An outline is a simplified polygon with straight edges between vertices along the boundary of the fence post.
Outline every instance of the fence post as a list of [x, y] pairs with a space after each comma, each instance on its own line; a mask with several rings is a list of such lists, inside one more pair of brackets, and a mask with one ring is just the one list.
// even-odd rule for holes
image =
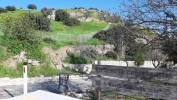
[[97, 93], [97, 100], [101, 100], [100, 96], [101, 94], [100, 89], [98, 88], [96, 89]]
[[27, 89], [28, 91], [27, 87], [28, 83], [27, 82], [27, 61], [24, 61], [23, 66], [23, 73], [24, 85], [23, 90], [24, 94], [27, 94]]

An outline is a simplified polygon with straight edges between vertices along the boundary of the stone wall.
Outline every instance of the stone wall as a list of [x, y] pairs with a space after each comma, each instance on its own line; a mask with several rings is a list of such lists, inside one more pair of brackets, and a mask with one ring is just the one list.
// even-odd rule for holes
[[[100, 65], [109, 65], [122, 66], [127, 66], [128, 63], [128, 66], [136, 66], [134, 63], [134, 61], [127, 61], [127, 63], [124, 61], [99, 61]], [[152, 63], [152, 61], [145, 61], [143, 65], [139, 66], [141, 67], [148, 68], [154, 68], [154, 67]], [[94, 61], [95, 64], [98, 64], [98, 61]], [[155, 63], [157, 64], [159, 62], [156, 61]]]
[[[69, 67], [76, 70], [76, 71], [80, 71], [85, 72], [88, 74], [90, 74], [90, 73], [92, 70], [92, 64], [69, 64], [63, 63], [63, 67]], [[123, 66], [127, 66], [128, 63], [129, 68], [130, 67], [135, 66], [134, 61], [127, 61], [127, 64], [125, 61], [98, 61], [100, 62], [96, 61], [93, 61], [94, 64], [107, 65]], [[139, 67], [146, 68], [154, 68], [153, 63], [152, 65], [152, 61], [145, 61], [143, 65], [142, 65]], [[158, 63], [156, 60], [156, 65]]]

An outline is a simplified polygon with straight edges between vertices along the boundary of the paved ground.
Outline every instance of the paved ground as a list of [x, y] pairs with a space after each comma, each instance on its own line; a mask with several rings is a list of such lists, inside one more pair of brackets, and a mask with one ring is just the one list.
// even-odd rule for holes
[[[17, 96], [23, 94], [23, 87], [22, 85], [18, 85], [18, 86], [13, 85], [11, 86], [1, 86], [0, 89], [0, 99], [3, 99], [12, 97]], [[49, 82], [44, 82], [46, 83], [32, 84], [28, 84], [28, 92], [32, 92], [38, 90], [44, 90], [49, 91], [54, 93], [58, 93], [58, 84]]]
[[[0, 99], [4, 99], [9, 98], [20, 95], [24, 94], [23, 93], [23, 85], [11, 85], [9, 86], [0, 86]], [[38, 90], [44, 90], [55, 93], [59, 93], [58, 86], [58, 81], [50, 81], [41, 83], [33, 84], [28, 84], [28, 92], [32, 92]], [[69, 85], [71, 89], [71, 91], [82, 91], [86, 90], [91, 87], [91, 81], [87, 80], [74, 79], [70, 79], [70, 85]]]

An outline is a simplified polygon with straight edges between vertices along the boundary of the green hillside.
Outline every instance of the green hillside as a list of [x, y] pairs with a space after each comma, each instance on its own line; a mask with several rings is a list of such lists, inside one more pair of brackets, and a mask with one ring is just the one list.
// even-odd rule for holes
[[[88, 37], [90, 37], [92, 34], [97, 32], [103, 29], [109, 23], [103, 22], [81, 22], [81, 25], [77, 26], [73, 26], [71, 27], [65, 26], [62, 22], [58, 22], [54, 20], [51, 20], [50, 32], [39, 31], [40, 33], [44, 33], [42, 35], [43, 38], [49, 37], [57, 41], [57, 43], [53, 45], [56, 48], [58, 48], [62, 46], [69, 45], [87, 44], [97, 44], [101, 43], [101, 42], [95, 39], [88, 39], [88, 43], [87, 41], [82, 41], [78, 40], [82, 37], [81, 35]], [[18, 18], [18, 16], [28, 13], [32, 13], [41, 14], [41, 12], [37, 11], [29, 10], [25, 10], [19, 9], [15, 11], [9, 11], [6, 13], [1, 13], [0, 16], [0, 21], [3, 21], [3, 19], [9, 16], [12, 17]], [[71, 12], [75, 12], [78, 10], [66, 9], [64, 10]], [[1, 30], [0, 32], [0, 36], [3, 36], [3, 32]], [[49, 45], [45, 43], [43, 43], [46, 45]], [[95, 14], [94, 16], [96, 16]], [[51, 47], [51, 44], [50, 45]]]
[[[103, 42], [96, 39], [92, 38], [93, 35], [105, 28], [108, 24], [107, 22], [98, 22], [94, 21], [86, 22], [80, 22], [80, 26], [66, 26], [61, 22], [56, 21], [52, 19], [50, 21], [50, 30], [48, 31], [42, 31], [36, 30], [35, 32], [39, 33], [42, 37], [40, 43], [31, 45], [28, 46], [30, 47], [22, 47], [22, 43], [16, 39], [6, 38], [4, 36], [3, 29], [3, 25], [2, 23], [8, 19], [9, 21], [12, 19], [16, 20], [22, 16], [22, 15], [31, 13], [36, 14], [43, 14], [39, 11], [31, 10], [26, 10], [18, 9], [14, 11], [9, 11], [5, 13], [0, 13], [0, 62], [2, 62], [13, 56], [18, 54], [23, 50], [25, 49], [26, 53], [27, 53], [26, 56], [31, 59], [35, 59], [40, 61], [43, 65], [43, 66], [38, 69], [34, 67], [30, 67], [30, 74], [32, 74], [28, 76], [37, 76], [41, 75], [50, 76], [58, 74], [57, 70], [54, 68], [50, 67], [49, 62], [47, 64], [47, 57], [48, 56], [43, 53], [42, 48], [44, 46], [48, 46], [54, 48], [52, 49], [57, 49], [63, 46], [72, 45], [90, 45], [103, 44]], [[3, 76], [10, 77], [20, 77], [21, 74], [18, 67], [22, 65], [18, 65], [17, 69], [9, 68], [8, 69], [6, 65], [0, 63], [0, 77], [5, 77]], [[68, 9], [64, 9], [68, 12], [77, 12], [76, 10]], [[45, 42], [44, 39], [48, 39], [51, 41], [56, 41], [51, 43], [49, 42]], [[11, 73], [12, 71], [16, 71], [16, 73]], [[92, 16], [97, 16], [92, 13]], [[16, 28], [16, 25], [12, 26]], [[39, 75], [35, 74], [39, 72]], [[50, 72], [45, 72], [47, 70]]]

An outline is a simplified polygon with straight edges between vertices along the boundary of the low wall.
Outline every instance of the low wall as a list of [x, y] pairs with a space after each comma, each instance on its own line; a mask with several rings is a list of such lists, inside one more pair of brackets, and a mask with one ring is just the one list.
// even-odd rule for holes
[[[93, 64], [107, 65], [122, 66], [127, 66], [127, 64], [131, 67], [136, 66], [134, 63], [134, 61], [127, 61], [127, 63], [124, 61], [93, 61]], [[87, 73], [88, 75], [92, 70], [92, 64], [68, 64], [64, 63], [63, 66], [65, 67], [69, 67], [78, 71], [79, 70]], [[152, 65], [152, 61], [145, 61], [143, 65], [142, 65], [139, 67], [146, 68], [154, 68], [153, 63]], [[156, 63], [155, 61], [156, 65], [158, 64], [157, 60]]]
[[[127, 63], [124, 61], [99, 61], [99, 64], [102, 65], [109, 65], [122, 66], [127, 66], [128, 63], [128, 66], [136, 66], [134, 63], [134, 61], [127, 61]], [[141, 67], [148, 68], [154, 68], [152, 61], [145, 61], [143, 65], [139, 66]], [[95, 64], [98, 64], [98, 61], [94, 61]], [[157, 60], [156, 63], [155, 61], [156, 65], [158, 64]]]

